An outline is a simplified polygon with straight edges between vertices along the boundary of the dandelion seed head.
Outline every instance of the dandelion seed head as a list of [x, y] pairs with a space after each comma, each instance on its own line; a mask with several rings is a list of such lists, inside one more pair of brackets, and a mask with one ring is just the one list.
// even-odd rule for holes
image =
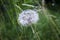
[[25, 10], [23, 11], [19, 14], [18, 21], [21, 25], [26, 26], [24, 25], [29, 25], [37, 23], [37, 22], [39, 19], [38, 13], [36, 11], [32, 10]]

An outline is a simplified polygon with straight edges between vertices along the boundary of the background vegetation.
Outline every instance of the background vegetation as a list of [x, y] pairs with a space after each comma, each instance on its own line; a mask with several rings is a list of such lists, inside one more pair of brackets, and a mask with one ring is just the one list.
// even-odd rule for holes
[[[60, 40], [60, 0], [0, 0], [0, 40]], [[36, 25], [32, 25], [28, 27], [23, 27], [22, 25], [18, 24], [17, 19], [18, 19], [18, 15], [21, 11], [25, 10], [28, 9], [37, 10], [39, 14], [39, 17], [40, 19]]]

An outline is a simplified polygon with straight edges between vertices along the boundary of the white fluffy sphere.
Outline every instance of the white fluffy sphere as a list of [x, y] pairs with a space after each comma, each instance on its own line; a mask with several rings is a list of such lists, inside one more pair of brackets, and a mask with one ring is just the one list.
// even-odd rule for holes
[[39, 19], [38, 13], [36, 11], [32, 10], [26, 10], [22, 11], [19, 15], [18, 20], [18, 22], [24, 26], [33, 24], [37, 23], [37, 22]]

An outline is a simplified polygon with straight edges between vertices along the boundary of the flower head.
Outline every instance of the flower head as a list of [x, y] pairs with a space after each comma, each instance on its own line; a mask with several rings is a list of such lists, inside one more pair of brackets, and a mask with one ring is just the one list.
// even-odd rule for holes
[[18, 22], [24, 26], [27, 25], [35, 24], [39, 19], [38, 13], [36, 11], [32, 10], [25, 10], [20, 13], [18, 18]]

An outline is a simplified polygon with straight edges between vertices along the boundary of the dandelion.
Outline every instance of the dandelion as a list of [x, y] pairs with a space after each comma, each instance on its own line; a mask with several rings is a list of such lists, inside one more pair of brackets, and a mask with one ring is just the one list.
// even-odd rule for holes
[[38, 13], [36, 11], [32, 10], [26, 10], [22, 11], [19, 15], [18, 20], [18, 22], [24, 26], [33, 24], [37, 23], [37, 22], [39, 19]]

